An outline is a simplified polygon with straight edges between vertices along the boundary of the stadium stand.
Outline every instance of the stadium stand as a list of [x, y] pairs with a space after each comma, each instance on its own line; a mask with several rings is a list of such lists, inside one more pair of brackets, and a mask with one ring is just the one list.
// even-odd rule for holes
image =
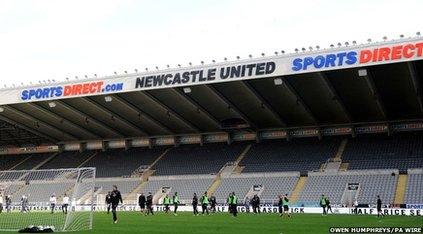
[[276, 200], [278, 195], [286, 194], [290, 195], [296, 184], [300, 176], [300, 172], [286, 172], [284, 173], [248, 173], [237, 175], [222, 176], [221, 184], [215, 193], [216, 198], [220, 201], [225, 201], [229, 193], [234, 192], [236, 193], [240, 200], [243, 200], [252, 189], [253, 186], [258, 186], [262, 187], [262, 191], [259, 196], [264, 201], [271, 201]]
[[245, 166], [244, 172], [272, 172], [295, 171], [310, 171], [319, 169], [320, 165], [330, 158], [334, 156], [342, 140], [329, 138], [320, 141], [317, 139], [294, 139], [290, 142], [278, 140], [265, 141], [260, 143], [254, 144], [248, 153], [240, 163], [240, 165]]
[[132, 148], [127, 150], [123, 149], [113, 149], [103, 152], [98, 152], [96, 155], [82, 166], [89, 167], [96, 167], [96, 177], [128, 177], [138, 168], [142, 165], [149, 165], [166, 149], [161, 147], [157, 147], [152, 149], [144, 148]]
[[67, 168], [75, 168], [79, 166], [96, 152], [92, 151], [87, 151], [83, 152], [75, 151], [66, 151], [57, 155], [49, 161], [43, 165], [38, 169], [46, 169]]
[[360, 183], [360, 189], [358, 193], [357, 201], [361, 204], [375, 204], [377, 195], [380, 195], [384, 204], [390, 204], [393, 202], [395, 193], [395, 188], [398, 176], [398, 170], [354, 170], [356, 171], [338, 172], [329, 173], [327, 172], [309, 172], [308, 179], [303, 190], [300, 195], [298, 202], [309, 203], [317, 202], [322, 193], [329, 198], [333, 204], [342, 204], [342, 197], [348, 183]]
[[43, 153], [41, 154], [31, 154], [28, 159], [19, 164], [15, 167], [14, 166], [14, 170], [30, 170], [39, 165], [49, 158], [49, 157], [53, 156], [53, 153]]
[[349, 169], [383, 169], [391, 168], [395, 169], [406, 170], [409, 168], [423, 168], [423, 136], [420, 134], [409, 134], [398, 134], [392, 137], [379, 135], [373, 136], [362, 136], [349, 139], [344, 152], [342, 156], [343, 162], [349, 162]]
[[[0, 156], [0, 167], [4, 170], [8, 168], [21, 169], [32, 169], [41, 163], [40, 169], [71, 168], [82, 166], [97, 168], [96, 194], [106, 194], [116, 184], [124, 196], [141, 192], [160, 195], [161, 188], [168, 188], [169, 193], [178, 192], [182, 202], [190, 202], [193, 193], [201, 194], [209, 189], [217, 177], [220, 181], [214, 193], [219, 202], [224, 202], [229, 192], [235, 192], [241, 201], [252, 194], [253, 186], [262, 187], [258, 193], [262, 201], [267, 203], [274, 202], [278, 195], [287, 193], [291, 195], [300, 176], [300, 172], [308, 177], [303, 188], [298, 197], [297, 204], [316, 205], [321, 194], [327, 195], [334, 204], [343, 204], [343, 194], [348, 183], [360, 183], [358, 202], [364, 204], [375, 204], [376, 195], [381, 195], [384, 204], [393, 204], [399, 171], [409, 168], [423, 168], [422, 162], [423, 144], [421, 134], [401, 134], [393, 137], [381, 136], [362, 136], [349, 139], [344, 152], [339, 158], [351, 165], [348, 171], [317, 171], [322, 164], [335, 155], [343, 138], [324, 138], [320, 140], [315, 138], [294, 139], [290, 141], [274, 140], [257, 143], [234, 143], [229, 145], [225, 143], [198, 145], [185, 145], [169, 148], [161, 147], [151, 148], [112, 149], [105, 151], [68, 151], [53, 155], [53, 153], [6, 156]], [[5, 193], [11, 194], [16, 198], [33, 190], [34, 186], [42, 187], [49, 181], [66, 178], [66, 174], [51, 173], [45, 171], [41, 174], [35, 174], [30, 178], [24, 173], [9, 174], [7, 179], [0, 172], [0, 178]], [[423, 174], [422, 169], [409, 170], [404, 203], [423, 203], [422, 186]], [[231, 171], [220, 174], [220, 170], [229, 162], [234, 162], [249, 144], [251, 147], [239, 164], [245, 167], [243, 171]], [[154, 176], [131, 176], [142, 165], [149, 167], [156, 160]], [[30, 196], [32, 202], [43, 202], [56, 190], [53, 186], [42, 194]], [[19, 184], [10, 184], [10, 180], [17, 180]], [[357, 170], [364, 167], [367, 170]]]
[[28, 158], [30, 156], [28, 155], [3, 155], [1, 156], [0, 157], [0, 170], [5, 171], [3, 170], [8, 170], [15, 166], [15, 165]]
[[411, 169], [413, 170], [408, 170], [408, 175], [407, 186], [405, 196], [405, 203], [410, 204], [422, 204], [423, 202], [423, 169]]
[[[172, 149], [155, 165], [156, 175], [172, 175], [195, 174], [211, 174], [216, 173], [228, 162], [235, 161], [238, 156], [247, 145], [243, 143], [237, 143], [229, 145], [225, 143], [218, 144], [207, 144], [202, 146], [198, 145], [183, 145]], [[191, 162], [189, 166], [187, 166], [187, 162]]]

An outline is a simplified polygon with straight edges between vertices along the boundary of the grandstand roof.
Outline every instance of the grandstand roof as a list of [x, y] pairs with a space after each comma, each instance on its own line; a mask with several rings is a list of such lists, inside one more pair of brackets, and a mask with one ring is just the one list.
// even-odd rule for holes
[[[0, 112], [1, 144], [19, 144], [19, 138], [31, 136], [35, 142], [44, 141], [55, 143], [65, 141], [138, 137], [145, 136], [172, 135], [226, 131], [230, 128], [238, 127], [253, 131], [269, 129], [350, 124], [368, 122], [383, 122], [422, 119], [423, 115], [422, 87], [423, 77], [423, 40], [419, 37], [379, 43], [352, 46], [275, 56], [160, 71], [124, 75], [111, 77], [72, 81], [60, 83], [0, 90]], [[222, 78], [220, 71], [232, 70], [234, 78]], [[176, 78], [178, 73], [181, 77], [178, 84]], [[159, 81], [162, 76], [162, 84], [154, 83]], [[184, 84], [185, 72], [188, 78]]]

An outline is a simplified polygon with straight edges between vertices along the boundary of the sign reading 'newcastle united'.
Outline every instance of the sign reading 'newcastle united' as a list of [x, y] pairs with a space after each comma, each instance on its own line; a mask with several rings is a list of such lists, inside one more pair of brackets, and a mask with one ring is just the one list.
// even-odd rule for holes
[[276, 67], [275, 62], [265, 62], [261, 63], [254, 63], [242, 65], [221, 67], [222, 68], [211, 68], [203, 70], [196, 70], [181, 72], [145, 76], [141, 77], [137, 77], [135, 87], [136, 88], [160, 87], [165, 86], [187, 84], [192, 84], [210, 81], [232, 79], [250, 77], [254, 77], [271, 74], [275, 71]]

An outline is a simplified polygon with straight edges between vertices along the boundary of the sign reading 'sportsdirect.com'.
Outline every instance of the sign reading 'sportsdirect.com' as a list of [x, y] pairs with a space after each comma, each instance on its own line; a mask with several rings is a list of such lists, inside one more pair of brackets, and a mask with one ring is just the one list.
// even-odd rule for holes
[[21, 92], [21, 100], [25, 101], [34, 100], [40, 100], [52, 98], [69, 97], [82, 95], [97, 94], [112, 92], [121, 91], [123, 88], [123, 83], [112, 83], [108, 84], [103, 81], [96, 81], [92, 82], [77, 83], [66, 85], [53, 86], [45, 87], [40, 88], [26, 89]]
[[405, 62], [423, 59], [423, 41], [420, 37], [398, 41], [385, 42], [381, 44], [375, 44], [366, 46], [362, 45], [358, 46], [338, 48], [329, 50], [319, 50], [308, 53], [297, 53], [288, 55], [267, 57], [258, 59], [241, 60], [236, 62], [218, 63], [210, 65], [172, 69], [113, 77], [108, 77], [101, 79], [80, 81], [70, 81], [57, 84], [44, 85], [22, 88], [0, 90], [0, 105], [38, 101], [42, 101], [96, 95], [108, 94], [164, 88], [168, 88], [225, 82], [250, 79], [269, 78], [281, 76], [359, 67], [400, 62]]

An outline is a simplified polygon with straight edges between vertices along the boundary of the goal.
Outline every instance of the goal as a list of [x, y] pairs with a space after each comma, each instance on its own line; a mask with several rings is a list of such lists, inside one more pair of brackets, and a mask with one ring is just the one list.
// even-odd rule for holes
[[16, 231], [31, 226], [48, 226], [59, 232], [68, 231], [76, 231], [92, 229], [93, 209], [93, 200], [95, 176], [95, 168], [76, 168], [74, 169], [29, 170], [0, 171], [0, 231]]

